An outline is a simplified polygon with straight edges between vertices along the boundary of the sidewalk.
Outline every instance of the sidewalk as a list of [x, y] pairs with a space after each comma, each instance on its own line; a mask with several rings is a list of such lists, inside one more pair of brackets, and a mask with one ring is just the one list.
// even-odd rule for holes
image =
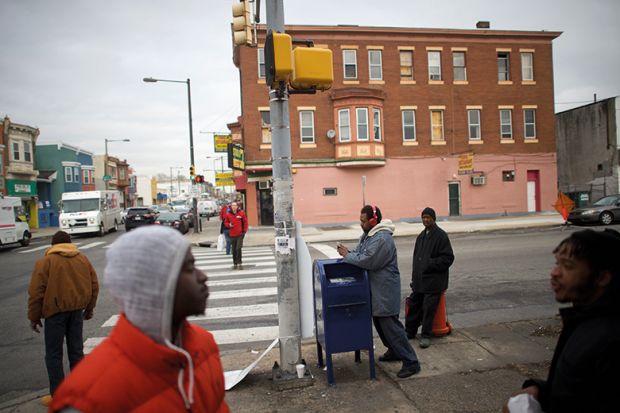
[[[398, 379], [396, 375], [401, 363], [377, 363], [377, 380], [369, 380], [368, 355], [362, 352], [362, 364], [355, 364], [353, 352], [333, 355], [335, 386], [327, 386], [326, 372], [317, 368], [316, 347], [313, 340], [303, 341], [302, 354], [316, 382], [307, 388], [282, 391], [274, 390], [271, 381], [271, 369], [274, 362], [279, 360], [278, 347], [266, 356], [244, 380], [225, 395], [232, 412], [388, 412], [498, 412], [505, 400], [520, 388], [522, 381], [529, 376], [545, 377], [560, 329], [560, 319], [550, 318], [488, 325], [456, 330], [446, 337], [434, 339], [430, 348], [420, 350], [418, 340], [412, 342], [422, 365], [422, 372], [407, 379]], [[42, 390], [0, 405], [0, 412], [26, 413], [46, 411], [37, 399], [46, 392]], [[220, 356], [225, 370], [243, 369], [259, 356], [251, 352], [231, 352]], [[385, 351], [379, 339], [375, 337], [375, 360]]]

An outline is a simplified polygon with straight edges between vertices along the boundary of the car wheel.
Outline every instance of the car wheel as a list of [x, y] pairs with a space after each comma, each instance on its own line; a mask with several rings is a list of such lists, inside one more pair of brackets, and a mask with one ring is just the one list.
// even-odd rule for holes
[[25, 231], [21, 240], [20, 239], [20, 244], [23, 246], [28, 246], [30, 243], [31, 238], [31, 234], [27, 231]]
[[99, 237], [103, 237], [105, 234], [105, 229], [103, 223], [101, 223], [99, 228], [98, 235]]
[[600, 223], [604, 225], [608, 225], [612, 223], [614, 219], [614, 217], [612, 213], [607, 211], [604, 211], [604, 212], [600, 214], [599, 219]]

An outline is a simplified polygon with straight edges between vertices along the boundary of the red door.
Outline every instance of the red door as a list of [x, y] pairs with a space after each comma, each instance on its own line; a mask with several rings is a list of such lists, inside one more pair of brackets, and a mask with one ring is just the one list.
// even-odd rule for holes
[[540, 191], [540, 175], [538, 170], [527, 170], [527, 198], [528, 212], [541, 212]]

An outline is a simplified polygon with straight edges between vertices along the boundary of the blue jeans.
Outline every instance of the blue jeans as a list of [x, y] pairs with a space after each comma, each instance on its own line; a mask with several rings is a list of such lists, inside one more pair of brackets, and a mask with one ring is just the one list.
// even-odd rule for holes
[[229, 236], [230, 230], [228, 229], [224, 229], [223, 232], [224, 235], [226, 240], [226, 255], [230, 255], [231, 253], [231, 241], [230, 234]]
[[50, 393], [52, 396], [64, 378], [63, 357], [63, 345], [66, 337], [67, 347], [67, 352], [69, 361], [70, 369], [73, 370], [77, 364], [83, 357], [83, 337], [82, 333], [83, 325], [83, 310], [74, 310], [76, 311], [61, 312], [45, 319], [44, 330], [45, 352], [45, 359], [50, 385]]
[[408, 366], [419, 363], [418, 362], [417, 356], [406, 335], [405, 330], [397, 315], [381, 317], [373, 316], [373, 322], [376, 330], [384, 346], [395, 355], [402, 360], [404, 365]]

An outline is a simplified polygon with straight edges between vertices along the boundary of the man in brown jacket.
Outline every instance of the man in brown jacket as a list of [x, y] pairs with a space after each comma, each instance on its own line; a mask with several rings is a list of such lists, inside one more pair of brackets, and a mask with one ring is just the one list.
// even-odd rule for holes
[[[64, 378], [63, 359], [63, 343], [66, 336], [70, 370], [83, 358], [83, 319], [92, 319], [99, 289], [97, 275], [94, 268], [88, 259], [79, 252], [76, 245], [71, 243], [70, 235], [63, 231], [57, 231], [52, 238], [51, 248], [47, 249], [44, 257], [38, 260], [33, 271], [29, 288], [28, 313], [31, 329], [39, 334], [39, 327], [42, 327], [41, 318], [45, 319], [44, 337], [45, 343], [45, 360], [49, 378], [51, 396]], [[43, 399], [44, 404], [49, 403], [49, 396]]]

